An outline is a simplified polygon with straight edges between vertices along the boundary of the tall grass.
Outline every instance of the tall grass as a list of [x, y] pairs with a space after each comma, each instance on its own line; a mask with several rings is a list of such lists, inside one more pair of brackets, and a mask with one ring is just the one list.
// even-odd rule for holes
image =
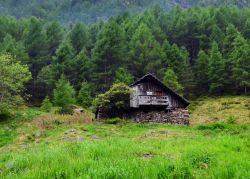
[[[207, 136], [205, 131], [194, 128], [177, 126], [161, 125], [158, 124], [151, 128], [150, 125], [126, 123], [121, 125], [99, 124], [88, 124], [77, 127], [85, 129], [84, 137], [84, 141], [56, 141], [49, 143], [44, 142], [38, 145], [33, 145], [25, 149], [17, 149], [11, 152], [3, 152], [0, 156], [0, 178], [85, 178], [250, 178], [249, 145], [250, 136], [247, 129], [236, 135], [232, 135], [227, 133], [218, 133], [212, 136]], [[97, 135], [98, 139], [92, 139], [88, 136]], [[153, 137], [157, 134], [157, 138]]]

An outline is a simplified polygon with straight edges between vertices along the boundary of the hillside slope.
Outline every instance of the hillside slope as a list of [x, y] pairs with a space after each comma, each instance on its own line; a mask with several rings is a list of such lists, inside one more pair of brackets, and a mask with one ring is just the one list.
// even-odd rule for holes
[[[249, 169], [250, 163], [245, 159], [249, 158], [249, 144], [250, 136], [248, 124], [237, 124], [227, 122], [210, 124], [205, 125], [204, 122], [213, 122], [213, 117], [222, 118], [227, 118], [228, 113], [233, 113], [238, 123], [244, 119], [244, 115], [249, 113], [249, 97], [222, 97], [215, 99], [204, 99], [194, 103], [191, 118], [192, 121], [198, 119], [197, 117], [211, 119], [211, 121], [198, 120], [196, 123], [204, 124], [197, 126], [182, 126], [150, 123], [142, 124], [126, 122], [116, 124], [106, 124], [98, 122], [91, 122], [88, 116], [76, 116], [48, 114], [42, 113], [37, 109], [32, 108], [24, 109], [16, 116], [16, 120], [2, 123], [0, 123], [0, 178], [104, 178], [250, 178], [250, 173]], [[219, 109], [223, 106], [227, 106], [223, 113]], [[249, 121], [249, 117], [245, 119]]]
[[14, 16], [18, 18], [30, 16], [36, 16], [44, 19], [53, 20], [58, 20], [63, 23], [68, 24], [76, 21], [80, 21], [88, 23], [97, 21], [101, 19], [103, 20], [107, 19], [112, 16], [121, 14], [126, 11], [133, 12], [140, 12], [156, 4], [160, 5], [163, 9], [168, 10], [172, 8], [177, 5], [179, 5], [184, 8], [196, 6], [221, 5], [235, 5], [240, 7], [244, 7], [249, 6], [249, 1], [241, 0], [176, 0], [156, 0], [152, 1], [148, 0], [88, 0], [56, 0], [30, 1], [30, 2], [18, 0], [5, 0], [0, 2], [0, 15], [10, 15]]

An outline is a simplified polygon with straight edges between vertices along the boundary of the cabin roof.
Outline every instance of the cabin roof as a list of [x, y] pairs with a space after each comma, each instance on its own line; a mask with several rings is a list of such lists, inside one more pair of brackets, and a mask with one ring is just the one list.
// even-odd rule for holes
[[164, 90], [168, 92], [172, 95], [176, 97], [180, 100], [186, 105], [184, 106], [188, 106], [190, 104], [188, 100], [181, 96], [176, 92], [172, 89], [163, 84], [159, 79], [152, 74], [150, 73], [147, 74], [136, 81], [134, 83], [130, 85], [132, 87], [138, 84], [142, 83], [146, 81], [150, 81], [158, 85], [164, 89]]

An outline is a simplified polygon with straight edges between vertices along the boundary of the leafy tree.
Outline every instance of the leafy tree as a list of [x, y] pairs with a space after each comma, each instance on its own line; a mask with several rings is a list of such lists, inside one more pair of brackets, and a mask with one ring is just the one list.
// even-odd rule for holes
[[224, 60], [221, 53], [220, 53], [218, 45], [216, 42], [213, 42], [208, 65], [208, 71], [209, 79], [210, 83], [209, 88], [210, 93], [217, 94], [221, 94], [223, 90], [224, 80], [224, 75], [225, 65]]
[[81, 88], [78, 94], [77, 98], [77, 102], [82, 106], [86, 108], [90, 107], [92, 103], [91, 88], [91, 87], [87, 82], [83, 82], [81, 86]]
[[56, 84], [56, 89], [55, 87], [53, 94], [54, 92], [54, 101], [53, 101], [55, 105], [61, 108], [60, 112], [65, 113], [71, 112], [70, 109], [70, 105], [74, 104], [75, 102], [75, 91], [74, 89], [66, 79], [62, 76], [61, 77]]
[[203, 94], [207, 92], [208, 90], [209, 77], [208, 76], [208, 70], [209, 56], [202, 50], [200, 50], [199, 54], [194, 66], [194, 73], [195, 81], [197, 85], [197, 91], [199, 94]]
[[24, 84], [27, 82], [31, 79], [31, 74], [28, 69], [27, 65], [22, 65], [11, 56], [9, 55], [0, 55], [0, 107], [0, 113], [6, 110], [23, 102], [22, 92], [25, 90]]
[[246, 39], [243, 38], [241, 34], [238, 34], [236, 38], [233, 43], [234, 48], [231, 54], [231, 58], [230, 59], [234, 62], [233, 75], [233, 79], [235, 79], [236, 85], [239, 89], [240, 88], [246, 95], [248, 91], [248, 88], [250, 88], [250, 46], [246, 40]]
[[181, 94], [183, 94], [183, 90], [184, 90], [183, 86], [178, 82], [178, 78], [175, 73], [172, 69], [167, 69], [164, 76], [163, 80], [164, 84], [177, 92]]
[[49, 97], [47, 96], [46, 96], [42, 103], [41, 108], [42, 110], [46, 112], [50, 112], [53, 106], [53, 105], [50, 101]]
[[121, 116], [125, 113], [123, 112], [128, 112], [129, 108], [130, 92], [130, 88], [126, 85], [122, 83], [119, 83], [115, 84], [106, 92], [97, 96], [94, 101], [95, 106], [97, 106], [102, 113], [107, 114], [108, 119], [109, 118], [116, 117], [123, 117]]
[[115, 78], [115, 83], [123, 83], [127, 85], [130, 85], [133, 81], [133, 76], [127, 71], [128, 70], [122, 67], [121, 67], [116, 71]]

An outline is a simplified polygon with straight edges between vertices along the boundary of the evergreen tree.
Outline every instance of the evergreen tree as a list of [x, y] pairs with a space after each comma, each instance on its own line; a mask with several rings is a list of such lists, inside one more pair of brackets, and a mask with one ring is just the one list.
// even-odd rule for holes
[[63, 31], [59, 23], [57, 22], [52, 22], [52, 24], [51, 22], [47, 28], [46, 27], [46, 32], [48, 47], [48, 53], [50, 57], [55, 56], [56, 50], [59, 46], [61, 43], [63, 39]]
[[74, 89], [66, 79], [62, 76], [61, 77], [56, 84], [56, 87], [53, 92], [54, 100], [55, 101], [53, 101], [55, 105], [61, 108], [60, 110], [62, 113], [66, 113], [70, 112], [70, 105], [75, 103], [75, 91]]
[[127, 71], [128, 70], [122, 67], [121, 67], [116, 71], [115, 78], [115, 82], [113, 83], [123, 83], [127, 85], [130, 85], [133, 81], [133, 76]]
[[247, 94], [248, 90], [249, 87], [250, 89], [250, 46], [247, 41], [243, 38], [241, 34], [238, 34], [233, 43], [234, 48], [231, 54], [231, 58], [230, 58], [234, 63], [233, 74], [233, 78], [235, 81], [236, 87], [237, 87], [246, 94]]
[[209, 89], [210, 93], [215, 94], [221, 94], [223, 90], [224, 80], [225, 65], [224, 60], [221, 53], [220, 53], [218, 45], [216, 42], [213, 42], [208, 65], [208, 73], [210, 85], [209, 84]]
[[150, 30], [148, 26], [143, 23], [141, 23], [133, 35], [130, 44], [129, 48], [130, 48], [129, 58], [132, 63], [131, 64], [130, 68], [133, 69], [133, 73], [137, 76], [142, 76], [148, 72], [155, 73], [156, 73], [161, 66], [161, 62], [164, 56], [162, 49], [160, 45], [155, 39]]
[[69, 67], [70, 69], [70, 65], [69, 65], [74, 58], [74, 50], [70, 43], [67, 41], [63, 41], [60, 45], [56, 52], [56, 55], [53, 60], [53, 63], [52, 63], [55, 76], [55, 79], [57, 79], [62, 75], [60, 74], [65, 74], [67, 76], [66, 72]]
[[230, 57], [230, 55], [233, 50], [233, 43], [235, 39], [239, 33], [235, 26], [231, 24], [229, 24], [226, 30], [226, 34], [225, 38], [223, 42], [223, 51], [225, 58], [225, 77], [224, 81], [225, 85], [225, 88], [227, 92], [234, 92], [235, 90], [235, 85], [233, 77], [233, 67], [235, 63]]
[[182, 85], [178, 82], [178, 78], [175, 73], [172, 69], [167, 69], [165, 73], [163, 81], [165, 85], [169, 87], [177, 92], [181, 94], [183, 94], [184, 87], [183, 89]]
[[209, 81], [208, 74], [208, 66], [209, 58], [207, 54], [202, 50], [200, 50], [199, 54], [194, 66], [194, 73], [195, 81], [197, 85], [197, 87], [196, 89], [199, 94], [203, 94], [207, 92], [208, 90], [208, 85]]
[[91, 106], [92, 102], [91, 92], [91, 88], [89, 84], [87, 82], [83, 82], [81, 86], [81, 88], [78, 94], [77, 100], [78, 104], [79, 104], [84, 107], [87, 108]]
[[78, 53], [89, 45], [89, 40], [88, 36], [89, 37], [87, 29], [83, 24], [79, 23], [77, 23], [73, 28], [70, 33], [70, 40], [75, 51], [76, 51], [77, 55]]
[[3, 41], [0, 46], [0, 52], [3, 53], [7, 53], [12, 55], [13, 56], [17, 57], [19, 61], [20, 61], [24, 64], [27, 64], [29, 59], [29, 57], [27, 53], [23, 43], [21, 42], [17, 42], [11, 35], [7, 34], [4, 38]]
[[42, 103], [41, 108], [42, 110], [46, 112], [50, 112], [53, 106], [53, 105], [50, 101], [49, 97], [47, 96], [46, 96]]
[[107, 25], [106, 23], [106, 25], [99, 34], [92, 54], [94, 65], [94, 79], [96, 84], [98, 84], [97, 91], [104, 91], [110, 87], [113, 81], [113, 78], [115, 74], [115, 70], [124, 63], [125, 59], [126, 59], [125, 54], [126, 45], [125, 38], [125, 33], [123, 29], [113, 20], [111, 19]]

